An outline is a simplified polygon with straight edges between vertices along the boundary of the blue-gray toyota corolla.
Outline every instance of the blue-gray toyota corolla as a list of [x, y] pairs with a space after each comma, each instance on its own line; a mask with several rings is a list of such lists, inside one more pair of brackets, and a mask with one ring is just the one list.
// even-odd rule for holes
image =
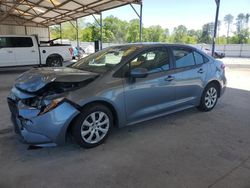
[[64, 143], [68, 134], [72, 135], [75, 140], [80, 146], [88, 148], [94, 147], [102, 143], [107, 138], [112, 126], [123, 127], [185, 109], [195, 107], [203, 111], [209, 111], [215, 107], [218, 99], [224, 92], [226, 87], [225, 68], [222, 62], [218, 61], [197, 49], [186, 45], [154, 44], [130, 44], [119, 46], [110, 47], [88, 56], [67, 67], [37, 68], [29, 70], [18, 77], [7, 99], [16, 131], [26, 143], [34, 145], [60, 145]]

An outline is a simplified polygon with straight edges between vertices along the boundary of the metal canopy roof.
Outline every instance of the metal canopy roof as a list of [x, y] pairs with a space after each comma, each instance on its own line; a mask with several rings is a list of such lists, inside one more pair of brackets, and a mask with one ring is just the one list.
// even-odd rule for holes
[[47, 27], [51, 25], [59, 24], [63, 22], [74, 20], [78, 18], [83, 17], [94, 14], [98, 14], [103, 11], [126, 5], [132, 3], [140, 4], [143, 0], [0, 0], [0, 24], [11, 25], [19, 25], [34, 26]]

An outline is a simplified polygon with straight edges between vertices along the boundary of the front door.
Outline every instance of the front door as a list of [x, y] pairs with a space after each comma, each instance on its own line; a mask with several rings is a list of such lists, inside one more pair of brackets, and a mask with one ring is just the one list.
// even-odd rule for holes
[[149, 74], [144, 78], [136, 78], [132, 80], [128, 78], [125, 79], [124, 89], [125, 95], [125, 102], [127, 117], [127, 123], [129, 124], [148, 119], [166, 112], [166, 111], [172, 107], [173, 102], [175, 98], [175, 90], [172, 84], [172, 77], [171, 79], [172, 70], [169, 68], [172, 66], [170, 62], [169, 54], [166, 48], [162, 47], [157, 48], [153, 48], [144, 52], [140, 54], [130, 62], [130, 71], [136, 68], [146, 68]]

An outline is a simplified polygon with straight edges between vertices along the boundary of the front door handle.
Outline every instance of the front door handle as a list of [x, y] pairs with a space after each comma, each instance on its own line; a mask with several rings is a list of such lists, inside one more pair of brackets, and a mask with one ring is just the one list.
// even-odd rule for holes
[[13, 51], [9, 50], [8, 53], [13, 53]]
[[197, 72], [201, 74], [205, 72], [204, 71], [201, 67]]
[[169, 82], [175, 79], [174, 78], [173, 76], [167, 76], [169, 77], [165, 78], [165, 81], [169, 81]]
[[37, 52], [35, 50], [31, 50], [32, 53]]

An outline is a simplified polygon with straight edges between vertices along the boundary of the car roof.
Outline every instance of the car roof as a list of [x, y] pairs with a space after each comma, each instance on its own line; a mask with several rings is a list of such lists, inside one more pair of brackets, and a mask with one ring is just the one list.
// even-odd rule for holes
[[128, 46], [126, 47], [135, 46], [143, 48], [156, 47], [161, 47], [165, 46], [165, 47], [169, 46], [176, 47], [186, 47], [194, 49], [198, 49], [190, 45], [182, 44], [171, 44], [167, 43], [151, 42], [153, 43], [149, 42], [144, 42], [142, 43], [132, 43], [119, 45], [113, 46], [111, 47], [123, 47]]
[[152, 43], [145, 42], [141, 43], [133, 43], [118, 45], [114, 46], [110, 46], [109, 48], [116, 47], [122, 47], [120, 48], [125, 47], [130, 47], [135, 46], [141, 49], [139, 51], [145, 50], [149, 48], [160, 47], [180, 47], [192, 49], [192, 50], [197, 51], [201, 54], [202, 54], [209, 59], [212, 60], [212, 59], [213, 58], [208, 55], [203, 51], [193, 46], [185, 44], [174, 44], [162, 43], [156, 42], [158, 43]]

